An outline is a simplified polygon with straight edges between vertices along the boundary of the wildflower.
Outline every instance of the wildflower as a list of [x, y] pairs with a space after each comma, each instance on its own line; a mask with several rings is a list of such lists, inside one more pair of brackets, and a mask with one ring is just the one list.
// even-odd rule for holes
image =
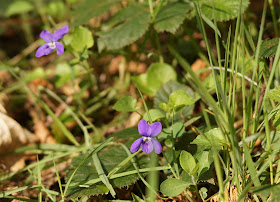
[[136, 140], [131, 146], [130, 151], [133, 153], [137, 152], [141, 145], [141, 148], [145, 153], [149, 153], [153, 151], [153, 148], [157, 154], [161, 153], [162, 149], [160, 142], [156, 139], [151, 137], [154, 137], [158, 135], [161, 131], [162, 130], [162, 126], [160, 122], [156, 122], [150, 125], [143, 119], [139, 121], [138, 127], [138, 131], [142, 137]]
[[36, 57], [41, 57], [41, 56], [50, 54], [51, 52], [57, 48], [57, 54], [60, 55], [64, 53], [64, 47], [62, 43], [58, 42], [58, 40], [62, 38], [64, 35], [68, 33], [69, 29], [68, 25], [65, 25], [65, 26], [58, 30], [53, 34], [46, 30], [45, 30], [40, 33], [40, 37], [47, 43], [43, 44], [41, 47], [40, 46], [36, 52]]

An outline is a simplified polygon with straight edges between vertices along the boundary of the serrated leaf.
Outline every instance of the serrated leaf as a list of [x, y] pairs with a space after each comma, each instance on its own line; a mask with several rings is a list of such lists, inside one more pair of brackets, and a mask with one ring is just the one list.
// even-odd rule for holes
[[[194, 98], [194, 94], [193, 90], [189, 87], [185, 85], [179, 83], [173, 80], [170, 81], [162, 85], [158, 90], [154, 98], [154, 107], [160, 110], [162, 110], [160, 106], [159, 108], [159, 103], [163, 103], [168, 103], [169, 99], [169, 95], [173, 93], [173, 92], [177, 90], [184, 89], [188, 95], [189, 95], [193, 98]], [[191, 118], [190, 117], [192, 114], [194, 107], [194, 105], [190, 105], [177, 112], [174, 117], [174, 122], [180, 121], [183, 120], [182, 115], [187, 118]], [[167, 105], [165, 104], [166, 106], [167, 108]]]
[[160, 191], [165, 195], [170, 196], [168, 197], [173, 197], [178, 195], [182, 192], [188, 187], [191, 185], [191, 184], [185, 181], [179, 179], [171, 178], [169, 179], [167, 179], [161, 183], [160, 187]]
[[121, 98], [114, 104], [113, 109], [117, 111], [121, 111], [128, 112], [136, 111], [138, 109], [136, 105], [137, 101], [134, 97], [129, 96], [125, 96]]
[[194, 104], [195, 101], [193, 99], [190, 95], [188, 95], [184, 89], [179, 89], [181, 90], [174, 91], [171, 95], [170, 93], [168, 105], [172, 107], [176, 111], [178, 111], [184, 107], [187, 106]]
[[146, 7], [142, 6], [130, 6], [132, 7], [127, 7], [118, 12], [112, 19], [110, 19], [108, 23], [104, 24], [105, 27], [108, 26], [112, 29], [99, 33], [100, 38], [98, 40], [98, 48], [100, 52], [105, 49], [109, 50], [113, 50], [121, 48], [132, 43], [141, 37], [145, 33], [149, 26], [150, 18], [149, 12]]
[[166, 6], [162, 7], [158, 14], [154, 23], [154, 26], [158, 33], [159, 32], [168, 31], [168, 32], [175, 33], [176, 31], [183, 22], [186, 17], [186, 12], [191, 8], [190, 4], [181, 2], [177, 2], [175, 3], [167, 4]]
[[189, 174], [191, 175], [195, 174], [193, 172], [195, 169], [197, 165], [197, 164], [193, 156], [188, 152], [183, 150], [182, 152], [181, 150], [180, 159], [180, 164], [183, 169]]
[[[100, 178], [90, 157], [79, 169], [76, 173], [72, 179], [71, 185], [69, 187], [67, 195], [71, 198], [76, 198], [82, 196], [91, 196], [101, 194], [105, 194], [107, 190], [99, 188], [99, 186], [105, 185], [101, 182], [96, 183], [88, 187], [78, 186], [84, 184], [91, 180]], [[104, 170], [104, 171], [109, 172], [105, 174], [107, 174], [117, 166], [121, 162], [128, 156], [125, 150], [120, 146], [113, 146], [101, 151], [98, 155]], [[133, 183], [137, 181], [139, 177], [137, 174], [129, 175], [109, 180], [116, 187], [122, 188], [120, 187], [128, 186]], [[66, 176], [66, 182], [73, 171], [88, 154], [83, 154], [73, 159], [71, 163], [71, 167]], [[137, 159], [137, 162], [140, 168], [145, 168], [148, 166], [149, 160], [147, 156], [142, 156]], [[117, 171], [120, 173], [135, 170], [134, 166], [129, 162]]]
[[269, 98], [277, 101], [280, 102], [280, 87], [277, 87], [273, 89], [274, 90], [269, 91], [268, 96]]
[[271, 57], [275, 55], [277, 50], [277, 47], [279, 42], [279, 38], [274, 38], [274, 39], [263, 41], [260, 47], [260, 50], [259, 57]]
[[269, 200], [267, 201], [280, 201], [280, 191], [279, 193], [280, 185], [278, 184], [274, 185], [263, 185], [252, 190], [252, 193], [256, 194], [261, 195], [261, 196], [266, 198], [269, 197]]
[[177, 75], [173, 67], [165, 63], [152, 63], [148, 69], [147, 73], [137, 76], [132, 77], [132, 79], [139, 89], [144, 93], [150, 96], [154, 96], [159, 88], [165, 83], [171, 80], [175, 80], [177, 79]]
[[77, 6], [77, 9], [71, 12], [71, 15], [70, 15], [73, 21], [72, 27], [74, 25], [79, 25], [87, 23], [92, 18], [97, 17], [103, 14], [109, 10], [112, 5], [118, 4], [122, 0], [101, 0], [103, 1], [97, 0], [85, 0]]
[[210, 130], [203, 135], [198, 135], [195, 140], [194, 140], [190, 143], [193, 144], [209, 146], [217, 147], [222, 146], [227, 146], [226, 140], [225, 140], [221, 131], [219, 128], [215, 128]]
[[34, 8], [33, 4], [28, 1], [16, 1], [9, 5], [9, 6], [6, 12], [6, 16], [9, 17], [12, 15], [14, 15], [26, 13], [33, 10]]
[[237, 0], [201, 0], [200, 3], [201, 8], [201, 12], [207, 17], [212, 20], [213, 20], [215, 17], [216, 21], [227, 21], [236, 18], [239, 14], [240, 4], [242, 1], [241, 10], [241, 14], [244, 13], [247, 8], [249, 4], [249, 0], [241, 0], [243, 1]]
[[82, 51], [86, 48], [87, 49], [92, 47], [94, 43], [93, 37], [91, 32], [86, 28], [81, 26], [77, 27], [75, 27], [72, 36], [71, 43], [71, 47], [76, 51]]
[[275, 115], [273, 121], [274, 126], [276, 127], [279, 132], [280, 130], [280, 111], [278, 111]]
[[[159, 119], [165, 118], [165, 114], [161, 111], [157, 109], [151, 109], [150, 108], [149, 113], [153, 122]], [[145, 113], [143, 117], [143, 119], [146, 119], [144, 120], [149, 121], [149, 118], [147, 113]]]

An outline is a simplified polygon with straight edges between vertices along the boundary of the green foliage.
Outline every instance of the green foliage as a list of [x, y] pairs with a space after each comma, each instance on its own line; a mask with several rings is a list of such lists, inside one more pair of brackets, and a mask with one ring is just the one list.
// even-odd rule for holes
[[280, 194], [279, 190], [280, 186], [279, 184], [274, 184], [276, 185], [263, 185], [260, 187], [255, 187], [257, 188], [253, 189], [253, 193], [255, 194], [259, 194], [264, 197], [266, 198], [269, 197], [268, 201], [280, 201]]
[[194, 175], [198, 168], [198, 166], [193, 156], [188, 152], [183, 150], [182, 152], [181, 150], [180, 159], [180, 164], [183, 169], [190, 175]]
[[[194, 98], [194, 93], [192, 90], [192, 89], [185, 85], [179, 83], [173, 80], [170, 81], [162, 85], [160, 89], [157, 92], [154, 99], [154, 107], [158, 109], [162, 110], [162, 108], [160, 108], [160, 103], [167, 103], [169, 102], [169, 96], [174, 92], [177, 90], [181, 90], [181, 89], [185, 90], [187, 94]], [[189, 105], [191, 106], [187, 106], [175, 113], [174, 119], [175, 123], [177, 121], [181, 121], [182, 119], [182, 115], [187, 118], [191, 115], [193, 111], [194, 105]], [[173, 113], [171, 113], [171, 116], [173, 116]], [[167, 110], [167, 104], [166, 105], [165, 104]]]
[[138, 88], [144, 93], [150, 96], [154, 96], [159, 88], [161, 87], [161, 85], [171, 80], [175, 80], [177, 79], [177, 75], [173, 67], [165, 63], [152, 63], [148, 69], [147, 73], [137, 76], [132, 77], [132, 79]]
[[[151, 109], [150, 108], [149, 113], [151, 117], [152, 121], [155, 121], [159, 119], [165, 118], [165, 114], [161, 111], [157, 109]], [[143, 119], [146, 119], [144, 120], [149, 121], [148, 115], [146, 112], [143, 117]]]
[[183, 135], [185, 131], [185, 127], [183, 123], [179, 122], [174, 123], [171, 127], [163, 129], [161, 133], [158, 136], [158, 138], [171, 138], [172, 140], [172, 135], [173, 133], [173, 138], [177, 139], [178, 138], [182, 137], [182, 135]]
[[112, 6], [122, 1], [120, 0], [101, 0], [103, 1], [97, 0], [85, 0], [76, 7], [78, 8], [71, 12], [73, 26], [74, 25], [79, 25], [87, 23], [92, 18], [97, 17], [103, 14], [109, 10], [111, 6]]
[[[99, 178], [99, 176], [91, 158], [90, 158], [84, 162], [74, 176], [70, 185], [68, 191], [67, 195], [72, 198], [75, 198], [83, 196], [90, 196], [102, 194], [106, 194], [108, 190], [101, 189], [102, 184], [101, 180], [93, 184], [88, 187], [78, 185], [84, 185], [86, 182], [88, 185], [91, 180], [95, 180]], [[120, 146], [114, 146], [110, 147], [106, 150], [99, 152], [98, 156], [103, 167], [104, 171], [109, 173], [112, 170], [128, 156], [125, 150]], [[127, 186], [134, 182], [138, 180], [139, 176], [136, 174], [128, 175], [110, 180], [113, 186], [121, 188], [122, 187]], [[66, 182], [73, 171], [79, 164], [88, 154], [84, 154], [79, 156], [78, 156], [72, 160], [70, 169], [66, 176]], [[148, 165], [149, 159], [144, 156], [137, 158], [137, 163], [139, 166], [139, 168], [144, 168]], [[132, 164], [129, 162], [117, 171], [120, 173], [135, 170]]]
[[144, 202], [144, 200], [143, 200], [138, 196], [133, 193], [131, 193], [133, 200], [133, 202]]
[[180, 90], [175, 91], [169, 96], [169, 100], [168, 105], [169, 106], [176, 111], [178, 111], [184, 107], [187, 106], [194, 104], [195, 102], [191, 96], [187, 94], [185, 90], [184, 89], [180, 89]]
[[269, 91], [268, 96], [269, 98], [274, 100], [278, 102], [280, 102], [280, 87], [277, 87], [273, 89], [274, 90]]
[[273, 123], [275, 127], [276, 127], [279, 132], [280, 130], [280, 111], [279, 111], [275, 114], [274, 118]]
[[11, 4], [9, 6], [7, 10], [6, 11], [6, 16], [8, 17], [14, 15], [26, 13], [33, 10], [34, 8], [33, 4], [30, 2], [29, 1], [25, 1], [21, 0], [22, 1], [15, 1]]
[[211, 153], [208, 151], [203, 151], [199, 152], [199, 153], [195, 155], [195, 157], [197, 161], [198, 163], [199, 161], [199, 167], [197, 171], [197, 175], [199, 176], [209, 170], [210, 166], [213, 161], [212, 153]]
[[260, 50], [259, 57], [270, 57], [275, 56], [278, 44], [279, 44], [279, 38], [274, 38], [274, 39], [263, 41], [260, 47]]
[[106, 27], [106, 31], [99, 32], [100, 37], [97, 42], [98, 44], [98, 49], [100, 52], [105, 49], [110, 50], [118, 49], [130, 44], [140, 38], [147, 30], [149, 26], [150, 18], [149, 13], [147, 8], [139, 5], [140, 6], [135, 6], [127, 7], [118, 12], [116, 15], [103, 25], [103, 27]]
[[60, 1], [53, 1], [55, 2], [50, 2], [48, 5], [46, 11], [47, 9], [47, 13], [53, 17], [58, 17], [58, 18], [64, 15], [62, 14], [65, 14], [66, 10], [66, 8], [64, 2]]
[[241, 7], [241, 14], [244, 13], [247, 8], [249, 4], [249, 0], [241, 0], [243, 1], [237, 0], [213, 0], [215, 1], [209, 0], [200, 0], [199, 3], [201, 8], [201, 12], [207, 17], [212, 20], [216, 18], [216, 21], [227, 21], [235, 18], [239, 15], [239, 11]]
[[186, 106], [192, 105], [195, 102], [192, 97], [188, 95], [184, 89], [180, 89], [173, 92], [169, 95], [169, 99], [167, 104], [165, 103], [159, 103], [159, 107], [163, 109], [166, 113], [170, 113], [174, 112], [171, 110], [173, 110], [176, 112], [180, 111], [182, 109]]
[[188, 187], [190, 186], [190, 183], [187, 182], [179, 179], [171, 178], [170, 179], [166, 179], [165, 181], [161, 183], [160, 187], [160, 191], [165, 195], [170, 196], [168, 197], [173, 197], [178, 195], [182, 192]]
[[80, 70], [80, 66], [78, 65], [74, 65], [76, 66], [72, 67], [67, 63], [63, 62], [65, 63], [59, 63], [56, 68], [54, 74], [55, 72], [54, 80], [55, 86], [58, 88], [62, 87], [65, 83], [71, 80], [76, 73], [77, 75]]
[[43, 68], [39, 67], [37, 68], [28, 74], [26, 76], [24, 80], [27, 82], [29, 82], [35, 79], [41, 78], [45, 78], [46, 74]]
[[130, 96], [125, 96], [121, 98], [114, 104], [113, 109], [117, 111], [119, 111], [130, 112], [135, 111], [139, 109], [136, 105], [137, 101], [136, 99]]
[[210, 130], [203, 135], [198, 135], [197, 138], [190, 144], [194, 144], [208, 146], [214, 147], [227, 146], [226, 140], [225, 140], [221, 131], [219, 128], [215, 128]]
[[200, 189], [201, 194], [204, 199], [207, 197], [207, 190], [208, 192], [207, 188], [203, 187]]
[[177, 32], [176, 31], [183, 22], [186, 17], [186, 12], [191, 8], [190, 4], [182, 2], [177, 2], [169, 4], [168, 4], [161, 8], [158, 14], [154, 23], [154, 25], [155, 29], [159, 32], [167, 31], [173, 33]]
[[92, 34], [87, 28], [80, 26], [79, 27], [75, 27], [73, 32], [71, 42], [71, 46], [73, 49], [73, 50], [81, 52], [82, 51], [85, 49], [91, 48], [93, 46], [94, 42]]

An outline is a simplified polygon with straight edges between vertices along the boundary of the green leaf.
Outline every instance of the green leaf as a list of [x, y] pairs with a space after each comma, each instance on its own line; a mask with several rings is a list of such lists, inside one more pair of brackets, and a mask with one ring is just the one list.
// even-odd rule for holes
[[[161, 111], [157, 109], [151, 109], [150, 108], [149, 113], [151, 117], [152, 121], [155, 121], [159, 119], [165, 118], [165, 114]], [[143, 119], [146, 119], [144, 120], [149, 121], [148, 115], [146, 112], [143, 117]]]
[[146, 7], [140, 6], [130, 6], [132, 7], [127, 7], [118, 12], [113, 18], [109, 20], [110, 21], [102, 26], [109, 30], [99, 33], [100, 38], [97, 40], [98, 45], [98, 49], [100, 52], [105, 49], [110, 50], [120, 49], [121, 48], [132, 43], [144, 35], [148, 28], [149, 27], [150, 17], [149, 13]]
[[225, 140], [221, 131], [219, 128], [215, 128], [210, 130], [203, 135], [198, 135], [196, 139], [191, 142], [191, 144], [195, 144], [199, 145], [210, 146], [216, 147], [223, 146], [227, 146], [226, 140]]
[[202, 13], [202, 18], [216, 33], [217, 31], [218, 36], [221, 37], [221, 34], [217, 26], [209, 19], [204, 15]]
[[114, 104], [113, 109], [117, 111], [119, 111], [130, 112], [138, 110], [137, 105], [136, 107], [137, 100], [133, 97], [129, 96], [125, 96], [121, 98]]
[[80, 66], [76, 65], [74, 67], [70, 67], [68, 63], [64, 62], [58, 64], [55, 70], [54, 82], [56, 87], [59, 88], [63, 86], [66, 82], [70, 81], [73, 77], [75, 75], [79, 72], [80, 68]]
[[237, 0], [201, 0], [200, 3], [201, 10], [204, 15], [208, 18], [212, 20], [215, 18], [217, 22], [218, 21], [227, 21], [236, 18], [239, 14], [240, 4], [242, 1], [241, 10], [241, 14], [244, 13], [247, 8], [249, 4], [249, 0], [241, 0], [243, 1]]
[[33, 10], [34, 8], [33, 4], [28, 1], [16, 1], [9, 5], [9, 6], [6, 12], [6, 16], [9, 17], [13, 15], [21, 14], [26, 13]]
[[259, 57], [270, 57], [275, 55], [276, 53], [277, 47], [279, 42], [279, 38], [274, 38], [274, 39], [263, 41], [260, 47], [260, 50]]
[[273, 121], [274, 126], [276, 127], [279, 132], [280, 130], [280, 111], [278, 111], [275, 115]]
[[188, 174], [193, 175], [194, 175], [193, 171], [194, 171], [197, 165], [195, 160], [194, 158], [189, 152], [182, 150], [180, 156], [180, 164], [181, 166]]
[[88, 21], [92, 18], [97, 17], [103, 14], [109, 10], [111, 6], [112, 6], [122, 1], [120, 0], [101, 0], [103, 1], [97, 0], [85, 0], [77, 6], [77, 9], [71, 12], [71, 15], [70, 15], [73, 21], [72, 27], [74, 25], [79, 25], [88, 23]]
[[75, 51], [83, 51], [86, 47], [87, 49], [92, 47], [94, 43], [93, 37], [91, 32], [86, 28], [81, 26], [77, 27], [75, 27], [72, 35], [71, 46]]
[[257, 194], [260, 195], [265, 198], [269, 197], [270, 198], [266, 201], [280, 201], [280, 191], [279, 193], [280, 185], [278, 184], [274, 184], [276, 185], [263, 185], [259, 187], [257, 187], [254, 189], [252, 191], [253, 194]]
[[277, 101], [280, 102], [280, 87], [277, 87], [273, 89], [274, 90], [269, 91], [268, 96], [269, 98]]
[[46, 73], [42, 67], [39, 67], [37, 68], [30, 72], [29, 71], [27, 75], [26, 73], [26, 76], [24, 80], [27, 82], [29, 82], [35, 79], [41, 78], [45, 78], [46, 77]]
[[133, 198], [133, 202], [143, 202], [145, 201], [138, 196], [131, 192], [132, 198]]
[[46, 10], [47, 8], [47, 14], [52, 16], [53, 17], [62, 17], [66, 12], [66, 8], [64, 2], [60, 1], [53, 1], [48, 4]]
[[204, 199], [207, 197], [207, 190], [208, 192], [207, 188], [204, 187], [200, 188], [200, 190], [201, 194]]
[[[77, 171], [73, 178], [68, 190], [69, 190], [67, 194], [70, 198], [75, 198], [83, 196], [90, 196], [103, 194], [107, 192], [96, 185], [104, 185], [100, 180], [88, 187], [78, 186], [87, 183], [92, 180], [94, 181], [99, 178], [98, 173], [91, 159], [89, 158], [83, 163]], [[108, 172], [106, 175], [125, 159], [128, 157], [127, 152], [120, 146], [112, 146], [98, 153], [99, 159], [104, 171]], [[111, 179], [110, 181], [114, 186], [119, 188], [130, 185], [138, 180], [139, 176], [136, 174], [127, 175], [122, 177]], [[83, 154], [73, 159], [71, 163], [71, 167], [66, 176], [66, 182], [73, 171], [88, 154]], [[148, 167], [149, 160], [147, 156], [142, 156], [137, 158], [137, 163], [140, 169]], [[131, 162], [129, 162], [118, 170], [118, 173], [121, 173], [135, 170], [135, 169]]]
[[161, 133], [158, 136], [159, 140], [161, 138], [172, 138], [171, 134], [172, 134], [173, 131], [173, 138], [176, 139], [180, 138], [184, 133], [185, 132], [185, 128], [184, 124], [180, 122], [177, 122], [175, 123], [171, 126], [168, 128], [163, 129]]
[[176, 111], [178, 111], [184, 107], [190, 105], [194, 104], [195, 102], [192, 97], [188, 95], [184, 89], [180, 89], [180, 90], [175, 91], [169, 96], [169, 100], [168, 105], [172, 107]]
[[[210, 164], [213, 162], [210, 162], [210, 160], [209, 151], [202, 151], [198, 153], [195, 157], [199, 163], [199, 167], [197, 171], [198, 175], [199, 176], [205, 172], [210, 168]], [[212, 161], [214, 160], [211, 157]]]
[[[193, 90], [189, 87], [185, 85], [179, 83], [173, 80], [171, 80], [161, 86], [159, 90], [156, 93], [156, 94], [154, 98], [154, 107], [160, 110], [162, 110], [162, 107], [166, 106], [166, 111], [164, 110], [166, 112], [168, 112], [168, 108], [167, 104], [164, 104], [169, 102], [169, 96], [174, 92], [177, 90], [184, 89], [188, 95], [189, 95], [193, 98], [195, 98]], [[175, 113], [174, 120], [174, 122], [183, 121], [183, 120], [182, 116], [188, 118], [190, 118], [192, 114], [194, 107], [194, 105], [190, 105], [190, 106], [185, 107], [181, 110]], [[159, 106], [160, 104], [158, 103], [164, 103]]]
[[171, 80], [175, 80], [177, 79], [177, 75], [173, 67], [165, 63], [152, 63], [148, 69], [147, 73], [137, 76], [132, 77], [132, 79], [139, 89], [144, 93], [149, 95], [150, 96], [154, 96], [159, 88], [165, 83]]
[[181, 2], [178, 2], [174, 3], [168, 4], [161, 8], [158, 14], [154, 23], [154, 26], [158, 33], [159, 32], [168, 31], [168, 32], [175, 33], [176, 31], [183, 22], [186, 17], [186, 12], [191, 8], [190, 4]]
[[115, 141], [122, 142], [125, 140], [127, 141], [123, 143], [128, 147], [130, 147], [133, 142], [137, 139], [141, 137], [140, 133], [139, 135], [138, 128], [136, 127], [130, 127], [132, 128], [128, 128], [121, 131], [117, 133], [113, 134], [114, 138]]
[[191, 184], [182, 180], [173, 178], [169, 178], [162, 182], [160, 186], [160, 191], [163, 192], [161, 193], [170, 197], [174, 197], [178, 195], [182, 192], [188, 187], [191, 185]]

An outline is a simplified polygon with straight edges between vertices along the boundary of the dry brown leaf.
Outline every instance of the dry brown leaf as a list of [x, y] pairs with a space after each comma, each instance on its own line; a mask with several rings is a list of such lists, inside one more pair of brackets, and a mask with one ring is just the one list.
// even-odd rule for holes
[[[25, 129], [21, 127], [21, 125], [13, 119], [5, 114], [0, 112], [0, 154], [4, 154], [17, 148], [26, 145], [30, 143], [36, 142], [36, 139], [34, 135]], [[22, 169], [25, 165], [25, 160], [23, 156], [23, 155], [18, 154], [16, 155], [2, 156], [0, 160], [1, 168], [2, 166], [5, 170], [12, 171], [16, 171]]]
[[[199, 59], [197, 59], [192, 65], [191, 67], [194, 72], [195, 70], [195, 72], [199, 70], [205, 69], [207, 66], [207, 65], [203, 60]], [[204, 81], [208, 76], [211, 72], [210, 70], [206, 71], [205, 71], [201, 73], [197, 73], [197, 74], [200, 79], [200, 80]]]

